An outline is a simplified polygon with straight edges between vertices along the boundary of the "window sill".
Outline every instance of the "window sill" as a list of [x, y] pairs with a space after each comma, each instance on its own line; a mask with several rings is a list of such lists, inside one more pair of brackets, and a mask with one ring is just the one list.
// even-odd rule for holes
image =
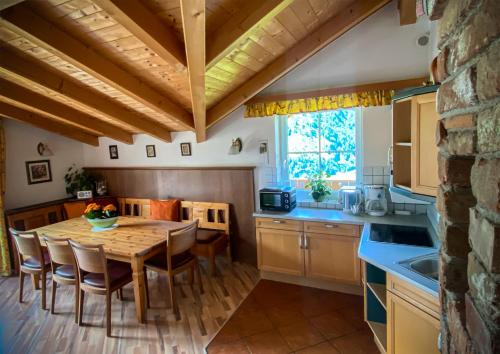
[[333, 209], [337, 210], [341, 210], [342, 209], [342, 205], [336, 201], [334, 200], [327, 200], [323, 202], [316, 202], [312, 199], [308, 199], [310, 200], [302, 200], [297, 202], [298, 207], [312, 208]]

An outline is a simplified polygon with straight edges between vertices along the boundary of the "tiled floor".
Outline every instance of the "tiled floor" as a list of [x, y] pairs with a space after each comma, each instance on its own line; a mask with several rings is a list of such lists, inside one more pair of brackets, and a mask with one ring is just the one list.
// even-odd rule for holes
[[208, 354], [245, 354], [316, 353], [366, 354], [379, 353], [373, 341], [373, 335], [363, 320], [363, 297], [263, 280], [262, 279], [249, 296], [208, 346]]

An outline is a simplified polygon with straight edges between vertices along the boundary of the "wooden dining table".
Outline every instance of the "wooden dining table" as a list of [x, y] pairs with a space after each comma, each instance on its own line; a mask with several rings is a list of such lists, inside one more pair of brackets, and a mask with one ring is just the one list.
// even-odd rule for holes
[[114, 228], [103, 230], [94, 230], [84, 217], [79, 217], [37, 228], [29, 231], [36, 231], [40, 237], [43, 246], [42, 235], [64, 238], [69, 238], [75, 241], [86, 244], [102, 244], [107, 258], [113, 260], [130, 263], [133, 273], [133, 284], [137, 318], [140, 323], [146, 323], [146, 297], [144, 275], [144, 261], [150, 258], [165, 249], [168, 230], [177, 229], [187, 225], [180, 222], [153, 220], [145, 217], [125, 216], [120, 216]]

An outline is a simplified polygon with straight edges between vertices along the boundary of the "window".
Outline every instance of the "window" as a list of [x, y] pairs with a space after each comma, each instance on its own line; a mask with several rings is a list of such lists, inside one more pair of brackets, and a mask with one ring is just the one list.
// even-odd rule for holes
[[360, 138], [359, 109], [342, 109], [310, 113], [303, 113], [281, 117], [280, 140], [282, 157], [286, 157], [283, 166], [282, 176], [298, 189], [303, 189], [308, 177], [322, 171], [329, 175], [329, 183], [332, 189], [336, 190], [345, 185], [356, 185], [357, 168], [360, 164], [359, 157], [357, 153], [360, 149]]

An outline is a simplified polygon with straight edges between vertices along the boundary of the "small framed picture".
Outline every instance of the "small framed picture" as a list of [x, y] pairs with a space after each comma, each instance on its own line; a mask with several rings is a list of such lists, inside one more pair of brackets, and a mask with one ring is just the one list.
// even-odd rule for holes
[[109, 145], [109, 149], [110, 159], [118, 159], [119, 157], [118, 153], [118, 149], [117, 145]]
[[32, 184], [43, 183], [52, 181], [52, 176], [51, 171], [50, 160], [40, 160], [36, 161], [26, 161], [26, 167], [28, 184]]
[[181, 155], [184, 156], [191, 156], [191, 143], [180, 143]]
[[147, 156], [148, 158], [152, 158], [156, 157], [155, 145], [146, 145], [146, 150]]

